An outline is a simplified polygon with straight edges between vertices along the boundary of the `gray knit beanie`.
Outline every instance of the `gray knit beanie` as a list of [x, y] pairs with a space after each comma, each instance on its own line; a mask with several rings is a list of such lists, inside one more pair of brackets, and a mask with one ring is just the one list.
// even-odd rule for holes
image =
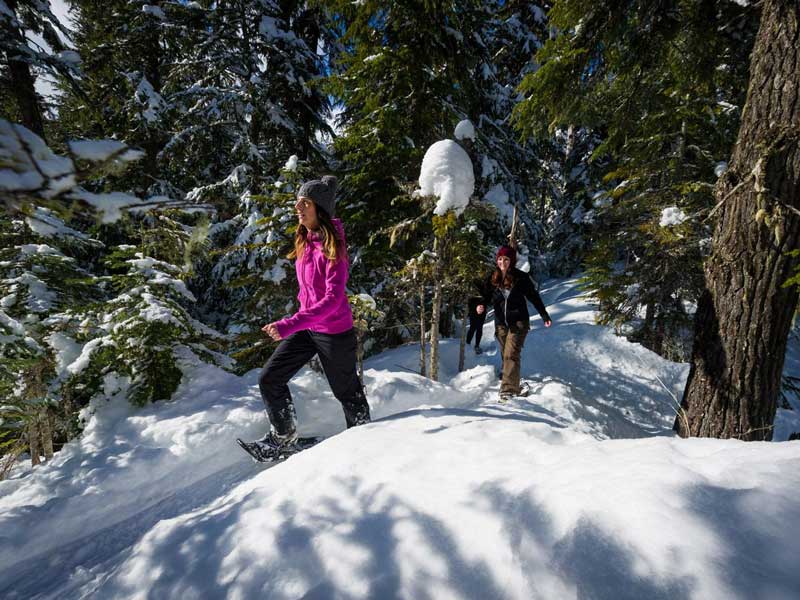
[[334, 216], [335, 210], [337, 183], [337, 178], [332, 175], [323, 176], [321, 180], [312, 180], [304, 183], [300, 188], [297, 194], [298, 197], [305, 197], [311, 199], [318, 207], [323, 209], [330, 217]]

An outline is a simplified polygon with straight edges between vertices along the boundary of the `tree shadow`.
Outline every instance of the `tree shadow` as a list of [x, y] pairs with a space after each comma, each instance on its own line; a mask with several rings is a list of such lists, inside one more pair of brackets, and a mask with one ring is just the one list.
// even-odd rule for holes
[[[734, 490], [703, 484], [685, 490], [690, 505], [682, 509], [707, 523], [720, 540], [715, 545], [726, 549], [725, 555], [687, 568], [697, 569], [719, 568], [719, 573], [692, 571], [684, 575], [662, 575], [646, 565], [622, 532], [611, 531], [588, 516], [577, 519], [565, 532], [554, 527], [554, 508], [537, 503], [530, 487], [516, 488], [499, 479], [476, 485], [466, 505], [463, 496], [452, 508], [477, 514], [488, 529], [485, 546], [473, 546], [476, 536], [455, 518], [442, 519], [421, 502], [396, 493], [388, 486], [351, 475], [331, 478], [322, 491], [313, 493], [313, 502], [287, 494], [273, 500], [271, 485], [286, 479], [258, 476], [216, 502], [168, 520], [155, 520], [143, 537], [141, 522], [131, 526], [138, 535], [119, 556], [84, 564], [94, 578], [71, 585], [67, 568], [49, 584], [14, 586], [6, 597], [92, 595], [96, 597], [201, 598], [247, 597], [252, 598], [326, 600], [341, 598], [432, 600], [443, 593], [456, 598], [545, 598], [682, 600], [697, 593], [697, 577], [718, 577], [739, 597], [797, 598], [800, 581], [796, 567], [800, 544], [791, 527], [800, 520], [800, 506], [789, 497], [775, 496], [769, 511], [753, 512], [754, 490]], [[782, 534], [776, 536], [776, 528], [786, 527]]]
[[[497, 406], [478, 409], [450, 408], [438, 408], [416, 409], [390, 415], [374, 420], [373, 423], [389, 422], [419, 416], [429, 419], [435, 419], [451, 417], [462, 417], [467, 419], [451, 425], [441, 425], [423, 431], [428, 434], [437, 433], [451, 428], [463, 426], [477, 421], [504, 420], [543, 424], [559, 429], [564, 429], [567, 425], [552, 418], [544, 418], [531, 415], [529, 409], [524, 412], [516, 410], [510, 406], [506, 407]], [[556, 416], [550, 411], [537, 406], [538, 410], [547, 416]]]
[[765, 494], [754, 489], [735, 489], [707, 484], [697, 484], [686, 489], [684, 493], [688, 501], [687, 510], [699, 514], [719, 539], [725, 553], [715, 563], [720, 572], [720, 577], [744, 598], [758, 598], [793, 599], [800, 598], [800, 536], [797, 531], [800, 520], [800, 503], [795, 496], [770, 494], [769, 502], [765, 502]]
[[[640, 356], [641, 349], [622, 346], [616, 349], [625, 355], [619, 355], [607, 347], [598, 348], [598, 357], [594, 357], [592, 347], [602, 341], [597, 339], [597, 326], [575, 322], [540, 334], [557, 336], [553, 343], [537, 344], [535, 336], [529, 335], [523, 355], [524, 379], [539, 381], [553, 380], [567, 386], [582, 403], [605, 414], [617, 429], [608, 433], [611, 438], [626, 438], [647, 437], [658, 434], [671, 435], [671, 429], [678, 406], [673, 397], [685, 366], [671, 365], [666, 375], [661, 372], [661, 381], [647, 374], [648, 365], [642, 364], [638, 369], [635, 360], [664, 361], [658, 357]], [[658, 362], [648, 368], [661, 368]], [[662, 381], [669, 385], [668, 389], [663, 388]], [[632, 374], [630, 364], [637, 368]]]
[[[85, 583], [84, 579], [91, 577], [93, 571], [104, 568], [104, 563], [118, 561], [123, 554], [133, 548], [144, 532], [151, 530], [162, 520], [174, 518], [194, 509], [205, 501], [232, 487], [252, 471], [251, 463], [243, 461], [240, 465], [214, 473], [183, 489], [177, 490], [165, 498], [143, 509], [135, 515], [53, 550], [9, 566], [0, 573], [0, 596], [4, 598], [30, 598], [34, 596], [54, 594], [62, 598], [65, 588]], [[42, 577], [42, 565], [46, 565], [47, 578]]]
[[647, 576], [637, 572], [635, 565], [636, 555], [620, 541], [586, 517], [579, 519], [574, 528], [558, 538], [546, 509], [535, 503], [529, 492], [518, 494], [509, 493], [500, 482], [488, 482], [480, 486], [476, 493], [487, 505], [495, 508], [510, 542], [515, 562], [526, 578], [530, 591], [536, 591], [542, 597], [575, 596], [580, 599], [637, 600], [678, 600], [690, 597], [694, 584], [693, 578]]

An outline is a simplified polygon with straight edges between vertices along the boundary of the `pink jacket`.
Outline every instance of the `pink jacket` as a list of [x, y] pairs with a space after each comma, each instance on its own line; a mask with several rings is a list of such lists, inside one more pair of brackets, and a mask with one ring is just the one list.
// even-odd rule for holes
[[[349, 260], [346, 254], [333, 263], [323, 254], [321, 242], [313, 232], [309, 232], [303, 256], [296, 261], [296, 272], [299, 285], [298, 299], [300, 303], [300, 310], [292, 316], [275, 323], [277, 330], [283, 339], [296, 332], [307, 329], [315, 332], [333, 334], [345, 332], [353, 327], [353, 318], [346, 291], [346, 286], [349, 275]], [[333, 218], [332, 222], [343, 243], [345, 242], [344, 228], [340, 220]]]

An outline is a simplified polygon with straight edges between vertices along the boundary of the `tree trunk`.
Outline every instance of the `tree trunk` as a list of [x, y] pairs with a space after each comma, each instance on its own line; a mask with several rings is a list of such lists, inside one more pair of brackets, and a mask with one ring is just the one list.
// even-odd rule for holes
[[458, 372], [463, 372], [465, 365], [465, 352], [469, 313], [468, 308], [465, 304], [464, 309], [464, 315], [462, 319], [462, 323], [460, 339], [459, 361]]
[[438, 381], [439, 353], [439, 325], [441, 312], [442, 294], [442, 284], [440, 274], [441, 270], [440, 266], [441, 258], [439, 255], [441, 244], [437, 237], [434, 243], [434, 251], [437, 255], [436, 262], [437, 260], [436, 275], [434, 278], [434, 290], [432, 302], [431, 330], [430, 337], [430, 359], [429, 376], [433, 381]]
[[508, 245], [516, 250], [518, 247], [517, 236], [518, 214], [518, 206], [515, 202], [510, 233], [508, 237]]
[[54, 454], [53, 439], [54, 421], [51, 409], [49, 408], [45, 408], [40, 412], [39, 419], [39, 427], [43, 452], [46, 460], [52, 459]]
[[30, 451], [31, 461], [31, 465], [34, 466], [40, 464], [40, 451], [39, 442], [40, 438], [39, 431], [38, 422], [35, 418], [30, 421], [28, 428], [28, 443]]
[[425, 303], [425, 291], [424, 284], [421, 284], [419, 293], [420, 297], [420, 374], [426, 377], [427, 369], [426, 342]]
[[[22, 124], [45, 141], [43, 121], [39, 98], [35, 89], [35, 80], [29, 64], [17, 59], [20, 58], [9, 51], [7, 58], [12, 92], [16, 100], [21, 117]], [[4, 28], [4, 33], [10, 36], [14, 43], [20, 46], [26, 45], [23, 35], [19, 28], [8, 25]], [[17, 0], [8, 0], [6, 4], [16, 17]]]
[[728, 170], [715, 191], [721, 212], [714, 234], [713, 252], [705, 267], [706, 288], [698, 304], [691, 367], [680, 411], [673, 427], [680, 435], [761, 440], [771, 439], [787, 340], [798, 297], [797, 288], [782, 288], [798, 261], [785, 253], [800, 246], [800, 145], [800, 42], [798, 38], [800, 3], [796, 0], [765, 0], [760, 27], [751, 60], [750, 83], [741, 125]]
[[449, 338], [453, 336], [453, 324], [454, 310], [452, 300], [451, 298], [446, 301], [443, 298], [442, 302], [441, 319], [439, 331], [440, 331], [440, 337]]

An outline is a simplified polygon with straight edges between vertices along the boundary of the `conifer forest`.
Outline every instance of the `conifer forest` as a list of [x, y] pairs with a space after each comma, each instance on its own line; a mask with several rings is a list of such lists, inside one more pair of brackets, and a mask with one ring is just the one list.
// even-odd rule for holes
[[[261, 475], [319, 456], [333, 462], [391, 441], [390, 428], [412, 448], [429, 430], [400, 427], [400, 415], [441, 409], [453, 420], [483, 411], [510, 410], [495, 401], [503, 369], [490, 314], [482, 350], [467, 341], [469, 302], [495, 265], [498, 248], [508, 244], [546, 302], [554, 327], [533, 318], [522, 358], [522, 378], [534, 392], [502, 418], [553, 419], [570, 405], [566, 431], [595, 440], [644, 438], [660, 447], [637, 451], [653, 458], [710, 437], [758, 478], [773, 465], [786, 485], [799, 482], [786, 465], [800, 453], [800, 338], [796, 320], [800, 287], [800, 1], [785, 0], [0, 0], [0, 487], [0, 504], [33, 483], [37, 473], [59, 473], [84, 495], [103, 481], [82, 479], [69, 456], [130, 466], [166, 475], [166, 459], [138, 457], [147, 444], [130, 432], [139, 418], [163, 428], [194, 413], [262, 435], [267, 423], [256, 378], [279, 344], [261, 329], [299, 310], [294, 260], [298, 190], [307, 181], [336, 176], [336, 216], [344, 224], [349, 262], [348, 295], [357, 342], [358, 373], [376, 421], [357, 433], [364, 444], [346, 449], [339, 404], [330, 399], [332, 416], [313, 421], [322, 431], [303, 431], [328, 388], [318, 359], [292, 384], [302, 433], [331, 438]], [[726, 574], [687, 583], [669, 568], [650, 579], [620, 558], [605, 581], [596, 563], [591, 549], [604, 527], [580, 529], [542, 549], [555, 567], [540, 576], [525, 558], [519, 581], [489, 561], [484, 579], [467, 554], [449, 564], [441, 589], [388, 567], [394, 563], [376, 550], [375, 575], [352, 576], [364, 589], [313, 575], [339, 568], [318, 557], [282, 588], [274, 574], [289, 569], [287, 553], [260, 580], [213, 578], [198, 567], [179, 585], [152, 574], [139, 597], [121, 573], [152, 572], [158, 561], [141, 549], [106, 572], [99, 551], [90, 567], [64, 562], [51, 587], [9, 582], [22, 571], [0, 553], [0, 596], [13, 597], [623, 598], [797, 598], [800, 581], [789, 565], [799, 554], [800, 503], [768, 485], [761, 490], [794, 537], [763, 537], [770, 589], [744, 559]], [[188, 449], [231, 477], [230, 486], [244, 480], [241, 451], [208, 433]], [[23, 557], [64, 550], [80, 536], [64, 532], [59, 547], [40, 542]], [[132, 511], [126, 514], [152, 544], [159, 526]], [[487, 503], [524, 510], [500, 488]], [[431, 469], [439, 447], [420, 446], [420, 463]], [[15, 541], [17, 512], [18, 501], [0, 536]], [[202, 418], [158, 448], [175, 450]], [[470, 443], [496, 439], [486, 425]], [[189, 518], [177, 507], [162, 518]], [[297, 531], [286, 546], [308, 543]], [[665, 407], [647, 414], [651, 396]], [[674, 531], [695, 535], [680, 519]], [[132, 455], [113, 440], [130, 439]], [[748, 551], [726, 543], [734, 558]], [[598, 370], [594, 379], [575, 356]], [[508, 550], [518, 558], [527, 541]], [[406, 485], [424, 494], [418, 478]]]

